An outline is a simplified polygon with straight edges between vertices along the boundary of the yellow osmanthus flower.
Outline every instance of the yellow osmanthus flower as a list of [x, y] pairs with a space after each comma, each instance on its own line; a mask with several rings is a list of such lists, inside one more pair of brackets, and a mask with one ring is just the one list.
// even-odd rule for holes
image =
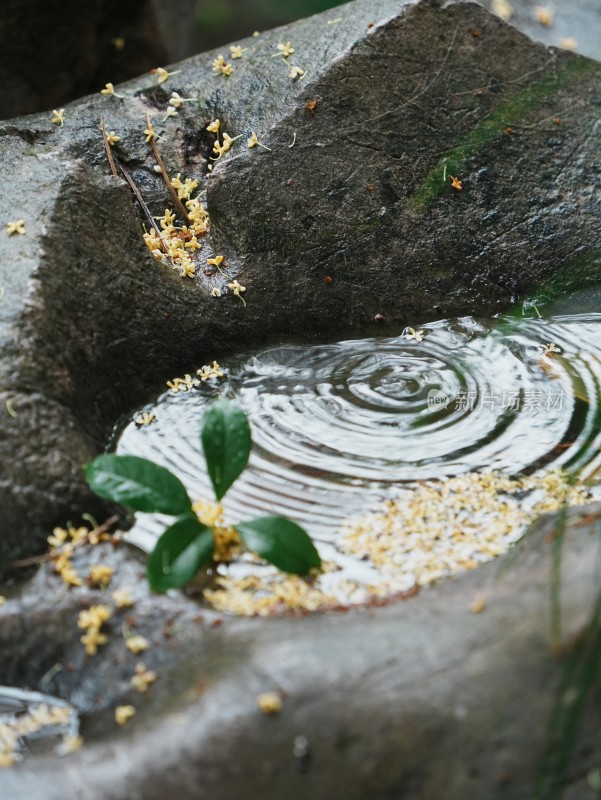
[[215, 75], [221, 75], [226, 77], [230, 76], [233, 72], [233, 66], [227, 63], [222, 55], [219, 55], [213, 60], [212, 65], [212, 70]]
[[472, 603], [470, 604], [469, 609], [472, 614], [477, 614], [481, 613], [486, 609], [487, 603], [486, 598], [482, 595], [478, 595]]
[[263, 144], [259, 141], [256, 133], [252, 131], [250, 138], [248, 138], [247, 143], [248, 148], [250, 149], [256, 146], [258, 146], [270, 152], [271, 152], [271, 149]]
[[110, 608], [105, 605], [95, 605], [86, 610], [81, 611], [79, 615], [78, 626], [79, 627], [87, 630], [86, 634], [79, 639], [85, 647], [86, 653], [91, 656], [95, 655], [99, 646], [106, 644], [108, 640], [108, 636], [100, 631], [102, 626], [110, 617], [112, 613]]
[[7, 227], [7, 232], [10, 237], [15, 234], [24, 235], [26, 234], [25, 225], [25, 220], [22, 219], [14, 221], [9, 221], [6, 223]]
[[162, 241], [153, 227], [150, 233], [143, 234], [144, 240], [148, 248], [152, 251], [162, 250]]
[[458, 179], [459, 178], [453, 176], [449, 176], [451, 181], [451, 184], [452, 188], [457, 189], [455, 190], [461, 191], [463, 187], [462, 186], [462, 181]]
[[71, 586], [77, 587], [82, 586], [82, 581], [73, 566], [69, 563], [64, 566], [59, 572], [60, 576], [64, 583]]
[[145, 130], [144, 128], [145, 139], [146, 143], [150, 143], [154, 139], [158, 139], [159, 137], [154, 128], [153, 124], [149, 121], [148, 126]]
[[5, 597], [2, 595], [0, 595], [0, 606], [3, 605], [6, 601], [6, 597]]
[[175, 108], [171, 107], [169, 107], [166, 112], [165, 116], [163, 117], [163, 121], [165, 121], [170, 118], [172, 118], [176, 116], [178, 116], [178, 112]]
[[185, 386], [182, 386], [183, 382], [180, 378], [176, 378], [172, 381], [167, 381], [166, 384], [173, 393], [177, 393], [181, 391], [185, 393], [186, 389]]
[[121, 588], [123, 589], [118, 589], [112, 592], [112, 597], [118, 609], [130, 608], [134, 605], [134, 599], [130, 596], [128, 588]]
[[491, 10], [498, 16], [507, 22], [512, 16], [514, 11], [512, 5], [506, 0], [492, 0], [491, 6]]
[[194, 98], [184, 98], [178, 93], [174, 91], [171, 96], [168, 102], [169, 105], [176, 109], [179, 109], [183, 103], [188, 102], [193, 102]]
[[302, 78], [306, 75], [306, 71], [301, 68], [297, 66], [292, 66], [289, 73], [289, 78], [293, 80]]
[[211, 291], [211, 295], [214, 297], [221, 297], [221, 291], [218, 287], [214, 287]]
[[163, 84], [172, 76], [180, 73], [181, 70], [170, 72], [163, 68], [159, 67], [151, 71], [152, 73], [157, 75], [157, 80], [158, 84]]
[[270, 715], [279, 713], [282, 709], [283, 705], [281, 697], [277, 692], [268, 692], [260, 694], [256, 699], [257, 705], [263, 714]]
[[111, 42], [115, 49], [119, 51], [124, 49], [126, 43], [125, 38], [121, 37], [114, 37], [111, 41]]
[[157, 676], [155, 672], [147, 669], [144, 663], [138, 663], [135, 668], [135, 673], [130, 680], [130, 684], [133, 689], [141, 693], [145, 693], [151, 684], [152, 685], [156, 680]]
[[223, 133], [223, 140], [221, 145], [218, 140], [214, 143], [213, 152], [217, 154], [217, 158], [222, 158], [220, 157], [229, 151], [232, 145], [237, 139], [241, 138], [242, 134], [235, 137], [231, 137], [228, 133]]
[[67, 541], [68, 536], [68, 532], [64, 529], [56, 526], [53, 530], [53, 534], [47, 538], [47, 542], [53, 547], [59, 547]]
[[212, 527], [219, 523], [223, 523], [223, 507], [221, 503], [214, 503], [210, 501], [198, 500], [192, 504], [192, 509], [200, 522], [208, 527]]
[[144, 637], [140, 635], [135, 635], [127, 638], [125, 641], [126, 646], [129, 651], [135, 654], [138, 654], [148, 649], [150, 645], [149, 641]]
[[239, 45], [231, 45], [230, 48], [231, 59], [238, 59], [242, 58], [243, 53], [246, 48], [244, 49]]
[[78, 735], [70, 735], [62, 739], [64, 740], [56, 752], [60, 755], [64, 755], [72, 753], [80, 749], [84, 742], [83, 738]]
[[193, 229], [196, 236], [203, 236], [207, 234], [210, 229], [210, 223], [208, 217], [205, 217], [201, 219], [194, 221]]
[[550, 355], [562, 352], [560, 348], [554, 343], [550, 343], [548, 344], [542, 345], [543, 349], [543, 355]]
[[182, 183], [180, 173], [170, 180], [173, 186], [177, 191], [179, 199], [189, 200], [192, 193], [198, 186], [198, 180], [196, 179], [187, 178]]
[[227, 285], [235, 296], [239, 297], [239, 298], [243, 303], [246, 307], [246, 303], [241, 293], [246, 292], [246, 287], [241, 285], [237, 280], [228, 283]]
[[411, 327], [407, 327], [407, 333], [404, 333], [402, 338], [404, 338], [407, 340], [414, 340], [419, 343], [423, 341], [424, 334], [426, 333], [422, 330], [416, 330]]
[[51, 120], [52, 124], [56, 125], [60, 124], [61, 127], [64, 126], [65, 118], [65, 108], [56, 110], [55, 108], [52, 112], [52, 116], [53, 115]]
[[[224, 374], [218, 362], [214, 361], [211, 366], [205, 365], [201, 369], [197, 370], [197, 375], [203, 380], [208, 380], [212, 378], [218, 378], [223, 377]], [[220, 296], [219, 294], [214, 296]]]
[[182, 278], [183, 277], [193, 278], [195, 274], [195, 267], [190, 257], [186, 255], [182, 255], [177, 259], [176, 264], [177, 268], [181, 271]]
[[218, 255], [212, 258], [207, 258], [207, 264], [211, 266], [215, 266], [222, 273], [221, 267], [221, 263], [222, 264], [225, 258], [223, 255]]
[[219, 131], [220, 127], [220, 121], [219, 119], [215, 119], [215, 120], [208, 124], [206, 130], [210, 132], [216, 133]]
[[117, 135], [115, 131], [111, 131], [111, 132], [107, 134], [106, 139], [109, 145], [113, 146], [121, 140], [121, 137]]
[[119, 726], [125, 725], [136, 713], [136, 710], [134, 706], [130, 705], [123, 706], [119, 706], [115, 708], [115, 720]]
[[202, 248], [202, 244], [198, 240], [196, 236], [192, 236], [189, 241], [185, 242], [185, 247], [193, 252]]
[[578, 42], [576, 38], [572, 37], [562, 37], [559, 41], [559, 47], [563, 49], [571, 50], [575, 50], [578, 46]]
[[287, 58], [295, 52], [290, 41], [284, 43], [279, 43], [277, 46], [278, 52], [274, 54], [274, 57], [278, 56], [282, 56], [285, 58]]
[[89, 609], [83, 610], [79, 613], [78, 626], [83, 629], [100, 628], [107, 621], [111, 618], [112, 612], [109, 606], [101, 604], [90, 606]]
[[135, 424], [139, 427], [143, 426], [147, 426], [156, 420], [156, 416], [148, 412], [142, 412], [142, 414], [134, 420]]
[[[209, 501], [199, 500], [193, 504], [192, 509], [201, 523], [213, 529], [214, 547], [213, 557], [215, 561], [227, 563], [233, 560], [239, 553], [241, 549], [241, 540], [234, 527], [226, 526], [224, 522], [222, 503], [213, 503]], [[202, 369], [210, 369], [206, 367]]]
[[158, 219], [162, 228], [165, 229], [173, 225], [175, 218], [175, 214], [169, 209], [165, 209], [164, 215]]
[[113, 569], [106, 565], [99, 564], [91, 566], [89, 577], [91, 583], [106, 587], [110, 584], [113, 574]]
[[124, 99], [124, 96], [116, 93], [113, 83], [110, 82], [105, 84], [105, 88], [100, 91], [101, 94], [107, 96], [113, 96], [119, 99]]
[[535, 9], [535, 15], [536, 19], [540, 24], [548, 27], [552, 25], [554, 17], [554, 12], [550, 8], [541, 6], [537, 6]]

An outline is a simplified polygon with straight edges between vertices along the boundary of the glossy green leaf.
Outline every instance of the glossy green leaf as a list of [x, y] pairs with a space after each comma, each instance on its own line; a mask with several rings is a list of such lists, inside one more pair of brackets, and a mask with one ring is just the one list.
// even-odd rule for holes
[[202, 419], [201, 440], [206, 460], [208, 472], [218, 501], [222, 499], [227, 491], [244, 469], [248, 461], [251, 445], [251, 437], [250, 428], [245, 414], [234, 404], [229, 401], [221, 399], [208, 408]]
[[212, 559], [214, 543], [212, 530], [198, 521], [195, 517], [190, 514], [181, 517], [162, 534], [148, 559], [147, 570], [148, 579], [152, 589], [157, 592], [164, 592], [168, 589], [181, 587], [192, 579], [200, 569], [208, 564]]
[[235, 527], [248, 550], [259, 555], [272, 564], [284, 571], [301, 575], [305, 575], [313, 568], [318, 568], [322, 565], [319, 555], [308, 534], [299, 526], [295, 523], [282, 517], [272, 516], [255, 519], [247, 522], [237, 523]]
[[100, 496], [137, 511], [150, 512], [157, 512], [174, 515], [179, 515], [190, 511], [191, 503], [185, 488], [179, 479], [166, 469], [140, 457], [132, 456], [102, 455], [84, 467], [85, 474], [91, 489]]

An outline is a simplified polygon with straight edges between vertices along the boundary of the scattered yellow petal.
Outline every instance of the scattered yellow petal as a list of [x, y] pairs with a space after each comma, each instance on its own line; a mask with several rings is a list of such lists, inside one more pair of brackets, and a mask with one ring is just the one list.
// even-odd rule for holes
[[259, 695], [256, 699], [257, 704], [261, 712], [268, 715], [279, 713], [282, 709], [282, 700], [279, 694], [275, 692], [267, 692]]
[[512, 17], [513, 13], [513, 8], [510, 3], [506, 0], [492, 0], [491, 9], [493, 12], [504, 20], [507, 21]]
[[138, 663], [135, 668], [135, 673], [130, 680], [130, 684], [133, 689], [141, 693], [145, 693], [151, 684], [155, 682], [157, 677], [155, 671], [147, 670], [144, 663]]
[[57, 751], [59, 755], [63, 755], [68, 754], [74, 752], [80, 748], [83, 744], [83, 738], [80, 736], [75, 736], [71, 735], [66, 737]]
[[230, 46], [230, 51], [232, 59], [238, 59], [242, 58], [242, 55], [244, 51], [242, 47], [238, 45], [234, 45]]
[[86, 629], [96, 628], [100, 628], [104, 622], [108, 621], [112, 614], [110, 607], [106, 605], [94, 605], [86, 610], [82, 610], [79, 614], [78, 627]]
[[163, 68], [160, 67], [153, 70], [152, 69], [152, 73], [157, 75], [157, 80], [158, 84], [162, 84], [168, 80], [172, 75], [179, 74], [180, 70], [174, 71], [175, 72], [170, 72]]
[[148, 640], [142, 636], [136, 635], [127, 638], [125, 642], [127, 647], [129, 651], [135, 654], [143, 652], [149, 648], [150, 644]]
[[[134, 420], [135, 423], [138, 427], [147, 426], [156, 420], [156, 416], [148, 412], [144, 412]], [[158, 248], [151, 247], [148, 241], [147, 243], [152, 252], [155, 249], [160, 249], [160, 241]]]
[[278, 53], [273, 55], [282, 56], [286, 59], [295, 52], [294, 48], [292, 46], [290, 41], [284, 43], [286, 44], [281, 43], [277, 45]]
[[113, 576], [113, 569], [106, 565], [99, 564], [91, 566], [89, 578], [92, 584], [97, 584], [101, 586], [108, 586]]
[[0, 595], [0, 606], [3, 605], [6, 601], [6, 597], [5, 597], [2, 595]]
[[112, 593], [112, 597], [118, 609], [129, 608], [134, 605], [134, 599], [130, 596], [128, 588], [123, 588], [116, 590]]
[[53, 115], [51, 120], [52, 124], [60, 124], [61, 127], [64, 126], [65, 117], [64, 119], [65, 112], [65, 108], [57, 110], [55, 108], [52, 112]]
[[112, 131], [107, 135], [106, 139], [109, 145], [113, 146], [121, 140], [121, 137], [118, 136], [115, 132], [116, 131]]
[[486, 598], [482, 595], [478, 595], [475, 599], [471, 604], [469, 608], [470, 612], [474, 614], [478, 614], [482, 612], [486, 609], [487, 603]]
[[462, 189], [462, 181], [460, 180], [456, 177], [450, 176], [451, 184], [452, 187], [459, 191], [463, 190]]
[[116, 37], [111, 40], [111, 42], [116, 50], [123, 50], [125, 46], [125, 39], [122, 37]]
[[108, 96], [113, 96], [120, 99], [123, 99], [123, 95], [117, 94], [114, 87], [113, 83], [105, 83], [105, 88], [99, 91], [102, 94]]
[[148, 126], [145, 130], [144, 128], [144, 133], [146, 137], [146, 143], [150, 143], [152, 139], [158, 138], [158, 136], [154, 129], [153, 125], [149, 121]]
[[551, 26], [553, 22], [554, 13], [551, 9], [547, 7], [537, 6], [535, 9], [535, 16], [538, 22], [542, 25], [547, 26]]
[[25, 225], [25, 220], [21, 219], [16, 221], [10, 221], [6, 222], [8, 235], [13, 236], [11, 235], [17, 234], [24, 235], [26, 234]]
[[559, 42], [559, 46], [563, 49], [571, 50], [575, 50], [578, 46], [578, 42], [576, 38], [572, 37], [562, 37]]
[[118, 725], [124, 725], [136, 714], [136, 710], [134, 706], [130, 705], [126, 705], [122, 706], [115, 707], [115, 720]]

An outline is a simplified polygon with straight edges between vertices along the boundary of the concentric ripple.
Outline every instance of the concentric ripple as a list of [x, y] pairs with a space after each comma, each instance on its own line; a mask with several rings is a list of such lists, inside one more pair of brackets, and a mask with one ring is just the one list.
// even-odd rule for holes
[[[169, 468], [182, 478], [192, 497], [211, 497], [198, 435], [203, 409], [219, 392], [235, 400], [249, 416], [253, 435], [253, 450], [249, 467], [227, 495], [227, 515], [231, 521], [257, 514], [284, 514], [305, 526], [319, 540], [332, 542], [343, 518], [365, 512], [376, 502], [394, 494], [399, 485], [484, 469], [505, 471], [513, 475], [553, 466], [579, 470], [584, 478], [594, 478], [600, 466], [601, 315], [576, 315], [544, 320], [476, 320], [470, 317], [424, 325], [423, 341], [403, 337], [354, 340], [320, 346], [282, 346], [222, 363], [227, 375], [218, 387], [201, 386], [183, 394], [166, 393], [145, 410], [156, 414], [156, 421], [142, 429], [130, 422], [121, 433], [116, 451], [147, 457]], [[136, 523], [133, 540], [149, 549], [161, 527], [148, 518]], [[544, 352], [552, 344], [561, 352]]]

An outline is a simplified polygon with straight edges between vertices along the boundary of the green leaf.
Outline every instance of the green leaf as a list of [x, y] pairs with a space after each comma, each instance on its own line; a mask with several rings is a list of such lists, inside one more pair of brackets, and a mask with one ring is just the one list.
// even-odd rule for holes
[[308, 534], [297, 524], [283, 517], [272, 516], [259, 518], [247, 522], [237, 523], [235, 527], [248, 550], [258, 554], [272, 564], [284, 571], [301, 575], [305, 575], [313, 568], [319, 568], [321, 564], [321, 559]]
[[201, 523], [192, 514], [182, 516], [162, 534], [149, 557], [147, 565], [147, 574], [151, 588], [156, 592], [163, 592], [171, 588], [177, 588], [189, 582], [200, 569], [211, 561], [214, 547], [213, 533], [211, 529]]
[[234, 404], [229, 401], [221, 399], [208, 408], [202, 419], [201, 440], [206, 460], [208, 472], [218, 501], [222, 499], [227, 491], [244, 469], [248, 461], [251, 445], [251, 437], [250, 428], [245, 414]]
[[83, 468], [89, 484], [95, 493], [104, 498], [126, 506], [136, 511], [155, 512], [176, 515], [191, 511], [191, 503], [185, 488], [178, 478], [166, 469], [146, 459], [134, 456], [101, 455]]

